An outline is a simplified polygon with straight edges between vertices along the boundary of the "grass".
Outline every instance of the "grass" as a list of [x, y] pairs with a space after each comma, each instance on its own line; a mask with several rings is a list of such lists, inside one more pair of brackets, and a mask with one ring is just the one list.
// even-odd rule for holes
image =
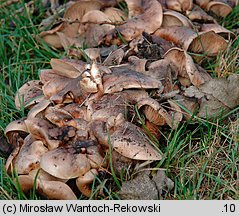
[[[198, 119], [189, 121], [182, 124], [175, 130], [168, 129], [163, 131], [160, 139], [157, 144], [160, 150], [164, 153], [164, 158], [155, 166], [167, 169], [167, 176], [173, 180], [175, 184], [174, 190], [165, 194], [164, 199], [239, 199], [239, 174], [238, 170], [239, 158], [238, 148], [239, 142], [239, 124], [238, 120], [239, 116], [238, 107], [229, 113], [231, 114], [220, 118], [215, 122]], [[0, 111], [0, 129], [2, 134], [7, 124], [26, 115], [24, 110], [17, 110], [14, 105], [14, 95], [18, 88], [24, 83], [29, 80], [38, 79], [38, 70], [42, 68], [48, 68], [50, 59], [61, 57], [65, 53], [49, 48], [47, 45], [36, 40], [36, 35], [38, 35], [38, 25], [44, 16], [44, 10], [40, 1], [35, 1], [34, 5], [37, 10], [33, 15], [31, 12], [31, 8], [22, 2], [4, 8], [0, 8]], [[8, 176], [4, 169], [5, 158], [0, 154], [0, 199], [39, 199], [34, 190], [29, 196], [25, 196], [21, 191], [17, 182], [13, 180], [17, 176]], [[239, 73], [238, 60], [239, 46], [239, 39], [235, 39], [226, 52], [222, 54], [213, 62], [213, 66], [216, 76], [226, 76], [231, 73]], [[105, 193], [104, 199], [118, 199], [117, 193], [108, 186], [108, 182], [96, 177], [92, 187], [94, 188], [92, 198], [99, 193], [99, 189], [96, 185], [101, 185]], [[239, 5], [229, 16], [221, 21], [224, 26], [232, 30], [238, 28], [239, 24]], [[118, 178], [113, 174], [114, 183], [114, 188], [122, 184], [124, 177]], [[15, 15], [13, 13], [21, 8], [22, 12]], [[85, 197], [78, 197], [82, 199]]]

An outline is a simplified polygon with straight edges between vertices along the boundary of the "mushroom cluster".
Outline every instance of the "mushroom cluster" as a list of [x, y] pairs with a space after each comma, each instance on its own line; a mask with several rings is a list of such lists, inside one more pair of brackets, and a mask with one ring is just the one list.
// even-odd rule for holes
[[[8, 172], [15, 170], [18, 175], [18, 180], [24, 192], [28, 192], [33, 187], [35, 180], [38, 192], [51, 199], [76, 199], [75, 192], [68, 185], [69, 179], [75, 179], [75, 184], [82, 194], [89, 197], [91, 193], [90, 185], [98, 174], [99, 170], [107, 170], [109, 166], [107, 155], [112, 146], [113, 151], [112, 155], [113, 160], [132, 161], [156, 161], [161, 160], [162, 156], [155, 142], [160, 136], [159, 128], [164, 127], [175, 129], [183, 119], [188, 119], [195, 115], [204, 118], [208, 118], [230, 110], [239, 105], [239, 91], [237, 87], [234, 96], [229, 99], [222, 96], [228, 94], [233, 86], [239, 86], [239, 78], [235, 75], [220, 79], [212, 78], [202, 66], [205, 59], [213, 58], [226, 49], [229, 40], [235, 38], [235, 34], [219, 25], [215, 20], [215, 16], [226, 16], [231, 12], [237, 1], [209, 1], [175, 0], [166, 1], [160, 0], [125, 0], [128, 10], [127, 14], [117, 7], [117, 1], [108, 1], [102, 0], [92, 1], [80, 0], [69, 5], [61, 22], [52, 29], [41, 33], [41, 38], [55, 48], [65, 48], [70, 58], [54, 59], [50, 62], [52, 69], [40, 69], [40, 80], [33, 80], [26, 83], [17, 91], [15, 98], [15, 104], [18, 109], [24, 108], [29, 110], [27, 117], [10, 123], [5, 130], [5, 135], [14, 148], [6, 163], [6, 168]], [[217, 85], [224, 87], [214, 92]], [[85, 43], [91, 48], [82, 49]], [[209, 11], [212, 16], [205, 12]]]

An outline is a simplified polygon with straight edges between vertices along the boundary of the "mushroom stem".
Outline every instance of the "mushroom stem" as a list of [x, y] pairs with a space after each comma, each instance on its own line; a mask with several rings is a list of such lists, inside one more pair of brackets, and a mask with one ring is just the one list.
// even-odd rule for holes
[[92, 169], [86, 173], [82, 176], [78, 177], [76, 180], [76, 184], [81, 193], [86, 196], [89, 197], [91, 196], [91, 190], [90, 185], [94, 179], [96, 174], [97, 176], [98, 174], [98, 173], [96, 169]]

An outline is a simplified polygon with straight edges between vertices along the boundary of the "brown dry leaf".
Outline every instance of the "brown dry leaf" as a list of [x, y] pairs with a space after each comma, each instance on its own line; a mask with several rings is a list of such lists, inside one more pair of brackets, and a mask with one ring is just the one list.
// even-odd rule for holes
[[199, 87], [185, 92], [189, 97], [195, 97], [200, 98], [200, 107], [199, 111], [198, 116], [204, 118], [209, 118], [216, 117], [219, 115], [227, 112], [239, 105], [239, 79], [238, 75], [234, 74], [231, 74], [227, 79], [223, 78], [216, 78], [212, 79]]
[[206, 94], [210, 94], [221, 102], [226, 106], [230, 108], [231, 109], [235, 108], [238, 105], [239, 101], [239, 76], [235, 74], [231, 74], [227, 79], [223, 78], [222, 79], [218, 78], [219, 79], [213, 79], [209, 82], [206, 83], [202, 86], [198, 88], [202, 91], [202, 92]]
[[139, 172], [135, 178], [129, 181], [127, 181], [123, 182], [122, 186], [119, 192], [121, 199], [132, 200], [130, 199], [139, 200], [157, 200], [161, 198], [163, 190], [164, 191], [169, 191], [173, 189], [174, 185], [174, 184], [171, 179], [167, 178], [165, 172], [165, 171], [160, 170], [155, 174], [154, 174], [152, 179], [151, 179], [148, 171], [143, 171]]
[[149, 1], [142, 1], [142, 3], [143, 13], [137, 16], [130, 19], [124, 24], [120, 26], [108, 33], [106, 37], [104, 42], [107, 44], [121, 44], [122, 42], [121, 38], [119, 37], [123, 37], [126, 42], [130, 41], [137, 37], [141, 35], [144, 31], [150, 34], [152, 33], [160, 27], [162, 23], [163, 17], [162, 7], [160, 3], [156, 0], [153, 0]]
[[186, 109], [185, 111], [183, 108], [183, 115], [187, 121], [188, 120], [191, 119], [192, 115], [196, 114], [196, 110], [197, 112], [199, 108], [199, 105], [196, 100], [196, 99], [183, 96], [184, 95], [176, 95], [174, 99], [175, 99], [176, 103], [180, 104], [180, 105]]

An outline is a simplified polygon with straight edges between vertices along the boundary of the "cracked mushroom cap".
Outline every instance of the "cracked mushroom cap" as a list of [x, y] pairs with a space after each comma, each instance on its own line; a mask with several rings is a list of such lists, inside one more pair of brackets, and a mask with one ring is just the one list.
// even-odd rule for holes
[[113, 148], [116, 151], [122, 155], [128, 158], [136, 160], [161, 160], [162, 158], [161, 154], [152, 146], [150, 141], [149, 140], [149, 139], [140, 128], [133, 124], [129, 122], [127, 122], [123, 119], [117, 119], [115, 120], [119, 122], [119, 126], [117, 122], [116, 123], [116, 129], [110, 137], [110, 141]]
[[122, 69], [112, 68], [112, 73], [110, 74], [105, 74], [103, 77], [103, 81], [104, 93], [106, 94], [118, 92], [122, 91], [124, 89], [159, 89], [161, 92], [163, 89], [163, 87], [160, 81], [147, 76], [141, 73], [125, 68]]
[[21, 87], [17, 92], [15, 96], [15, 105], [17, 109], [20, 109], [20, 107], [28, 108], [33, 105], [37, 103], [43, 99], [42, 85], [41, 81], [37, 80], [32, 80], [27, 82], [23, 85]]
[[58, 178], [65, 179], [69, 179], [78, 177], [90, 170], [90, 164], [85, 154], [82, 154], [76, 153], [75, 149], [71, 148], [66, 148], [60, 147], [58, 148], [50, 151], [43, 155], [41, 159], [40, 166], [43, 170], [54, 176]]

